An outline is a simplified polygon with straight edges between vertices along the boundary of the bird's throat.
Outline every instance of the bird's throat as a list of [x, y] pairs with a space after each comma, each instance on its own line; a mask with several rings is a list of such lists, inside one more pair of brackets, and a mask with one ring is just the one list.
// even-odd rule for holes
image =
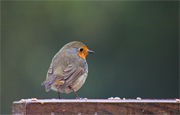
[[89, 53], [82, 52], [78, 52], [78, 55], [79, 57], [84, 59], [85, 61], [86, 59], [86, 55]]

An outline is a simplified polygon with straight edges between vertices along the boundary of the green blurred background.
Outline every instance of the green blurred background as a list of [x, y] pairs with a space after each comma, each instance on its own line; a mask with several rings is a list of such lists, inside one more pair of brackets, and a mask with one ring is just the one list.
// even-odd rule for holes
[[[12, 103], [23, 98], [30, 98], [34, 97], [39, 99], [46, 98], [57, 98], [57, 92], [51, 91], [47, 93], [41, 84], [45, 79], [48, 68], [53, 57], [59, 50], [65, 44], [72, 41], [80, 41], [87, 45], [92, 50], [96, 52], [94, 55], [88, 55], [87, 59], [89, 67], [89, 73], [86, 82], [83, 86], [77, 93], [80, 97], [86, 97], [90, 99], [95, 98], [101, 98], [106, 99], [109, 97], [124, 97], [133, 99], [137, 97], [155, 99], [160, 99], [179, 98], [179, 52], [178, 48], [179, 42], [179, 2], [173, 2], [167, 1], [161, 2], [123, 1], [74, 1], [67, 1], [27, 2], [23, 1], [17, 2], [4, 2], [1, 3], [1, 25], [2, 29], [1, 36], [2, 37], [1, 44], [2, 57], [1, 98], [2, 113], [10, 114]], [[68, 94], [61, 94], [62, 98], [75, 98], [74, 93]]]

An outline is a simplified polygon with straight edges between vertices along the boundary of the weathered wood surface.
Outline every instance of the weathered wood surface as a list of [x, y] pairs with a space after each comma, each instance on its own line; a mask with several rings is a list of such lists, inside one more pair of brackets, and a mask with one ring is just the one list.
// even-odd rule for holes
[[12, 114], [23, 114], [21, 115], [30, 114], [52, 114], [50, 115], [59, 114], [96, 114], [94, 115], [101, 114], [180, 114], [180, 103], [177, 99], [167, 100], [168, 99], [160, 100], [144, 99], [140, 100], [134, 99], [128, 99], [124, 100], [122, 99], [118, 100], [98, 99], [79, 99], [81, 100], [75, 99], [31, 99], [24, 99], [26, 100], [17, 101], [13, 102], [12, 109]]

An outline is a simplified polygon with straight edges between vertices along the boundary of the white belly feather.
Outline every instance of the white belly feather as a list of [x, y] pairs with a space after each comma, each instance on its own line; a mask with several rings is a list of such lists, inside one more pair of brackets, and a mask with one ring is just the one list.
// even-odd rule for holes
[[83, 84], [84, 84], [87, 77], [87, 73], [84, 74], [77, 79], [72, 85], [72, 90], [73, 88], [75, 92], [76, 91], [80, 88], [81, 88]]

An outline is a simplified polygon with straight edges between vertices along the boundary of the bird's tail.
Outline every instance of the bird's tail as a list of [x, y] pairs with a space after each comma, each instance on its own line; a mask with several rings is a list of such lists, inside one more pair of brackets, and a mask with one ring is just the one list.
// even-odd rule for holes
[[46, 91], [47, 93], [51, 88], [52, 84], [56, 81], [57, 77], [56, 75], [51, 75], [53, 76], [48, 77], [46, 81], [42, 82], [41, 85], [45, 85]]

